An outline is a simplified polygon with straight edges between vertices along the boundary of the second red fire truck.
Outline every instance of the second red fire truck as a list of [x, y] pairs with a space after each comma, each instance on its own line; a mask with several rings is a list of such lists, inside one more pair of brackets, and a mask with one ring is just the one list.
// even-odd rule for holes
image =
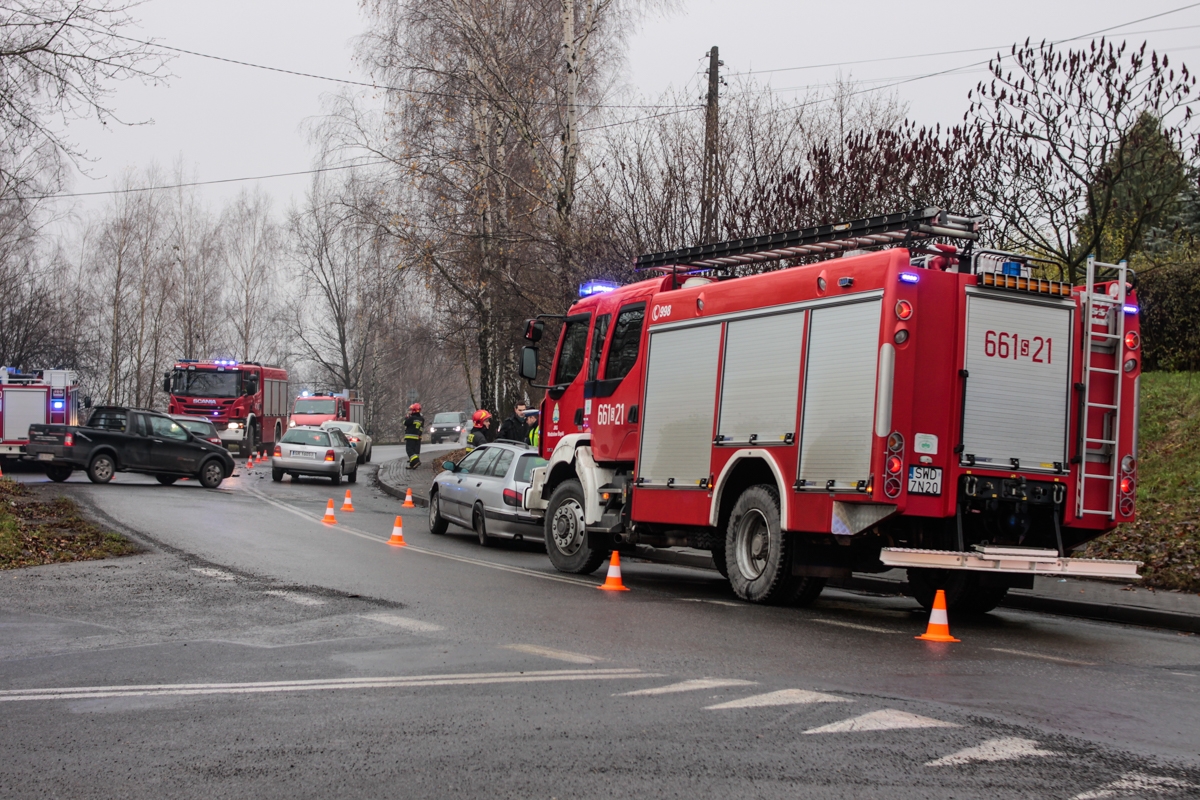
[[206, 417], [213, 422], [225, 447], [240, 453], [261, 452], [279, 441], [286, 427], [290, 396], [287, 371], [283, 368], [255, 362], [239, 362], [232, 360], [218, 360], [208, 361], [180, 359], [164, 377], [163, 390], [170, 395], [168, 413]]
[[[1030, 587], [1035, 575], [1135, 578], [1138, 563], [1072, 558], [1081, 545], [1133, 518], [1137, 475], [1137, 400], [1141, 361], [1138, 311], [1127, 267], [1089, 262], [1083, 287], [1034, 277], [1027, 258], [976, 246], [983, 220], [921, 210], [639, 257], [637, 266], [657, 276], [583, 298], [564, 315], [541, 410], [544, 468], [536, 470], [524, 504], [544, 514], [547, 552], [559, 571], [593, 572], [611, 552], [641, 545], [707, 548], [740, 597], [754, 602], [803, 603], [816, 597], [828, 579], [906, 567], [912, 594], [928, 607], [937, 587], [946, 589], [951, 609], [982, 612], [996, 606], [1010, 587]], [[740, 277], [726, 274], [734, 267], [817, 256], [823, 261]], [[531, 381], [537, 374], [537, 348], [524, 349], [520, 373]], [[526, 338], [539, 340], [543, 322], [532, 320]]]

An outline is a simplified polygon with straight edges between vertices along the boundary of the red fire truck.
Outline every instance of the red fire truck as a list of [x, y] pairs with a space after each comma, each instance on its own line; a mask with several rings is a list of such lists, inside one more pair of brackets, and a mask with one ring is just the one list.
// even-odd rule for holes
[[[639, 257], [636, 266], [658, 276], [583, 298], [565, 314], [542, 405], [544, 467], [535, 472], [524, 505], [544, 513], [547, 551], [558, 570], [581, 573], [594, 571], [614, 548], [687, 546], [708, 549], [738, 595], [755, 602], [802, 603], [817, 597], [827, 579], [907, 567], [911, 593], [927, 606], [942, 587], [953, 609], [990, 611], [1011, 587], [1031, 587], [1034, 575], [1135, 577], [1139, 563], [1071, 558], [1072, 550], [1134, 517], [1140, 341], [1137, 303], [1126, 266], [1088, 262], [1084, 287], [1033, 277], [1029, 259], [977, 246], [982, 220], [925, 209]], [[537, 375], [537, 349], [523, 350], [520, 374], [531, 381]], [[807, 256], [821, 260], [772, 272], [759, 264]], [[531, 319], [525, 337], [536, 343], [544, 322]], [[745, 264], [759, 274], [730, 275]]]
[[29, 440], [29, 426], [33, 424], [76, 424], [79, 405], [77, 378], [73, 371], [62, 369], [39, 370], [24, 374], [13, 368], [0, 367], [0, 454], [6, 457], [22, 457]]
[[363, 411], [365, 405], [354, 390], [346, 390], [342, 392], [317, 395], [304, 394], [296, 398], [288, 426], [306, 425], [319, 426], [326, 421], [347, 421], [361, 424], [364, 418]]
[[164, 375], [163, 390], [170, 395], [168, 413], [201, 416], [212, 420], [224, 445], [240, 453], [265, 450], [281, 439], [286, 423], [290, 396], [287, 371], [280, 367], [254, 362], [239, 362], [231, 360], [208, 361], [181, 359]]

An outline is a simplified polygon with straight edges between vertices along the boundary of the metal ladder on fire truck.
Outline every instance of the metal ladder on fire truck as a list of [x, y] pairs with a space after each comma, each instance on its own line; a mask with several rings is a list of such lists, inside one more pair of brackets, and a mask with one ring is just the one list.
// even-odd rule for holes
[[[1122, 367], [1121, 346], [1123, 339], [1128, 266], [1124, 261], [1114, 265], [1097, 262], [1089, 256], [1086, 267], [1082, 346], [1083, 357], [1082, 388], [1083, 392], [1079, 457], [1080, 477], [1077, 485], [1076, 516], [1101, 515], [1114, 519], [1117, 500], [1119, 460], [1117, 456], [1117, 444], [1120, 438], [1121, 371]], [[1116, 272], [1116, 281], [1112, 286], [1117, 292], [1096, 295], [1095, 289], [1097, 268]], [[1107, 503], [1103, 508], [1087, 507], [1088, 487], [1102, 483], [1106, 488]], [[1107, 468], [1102, 472], [1088, 472], [1088, 456], [1090, 446], [1099, 446], [1092, 453], [1107, 453]], [[1114, 355], [1112, 369], [1093, 364], [1093, 356], [1106, 352], [1110, 345]], [[1111, 392], [1098, 392], [1103, 396], [1111, 396], [1112, 404], [1095, 402], [1096, 389], [1111, 383]], [[1090, 436], [1094, 415], [1100, 415], [1101, 438]], [[1103, 317], [1105, 332], [1095, 331], [1094, 327], [1100, 320], [1098, 314]]]

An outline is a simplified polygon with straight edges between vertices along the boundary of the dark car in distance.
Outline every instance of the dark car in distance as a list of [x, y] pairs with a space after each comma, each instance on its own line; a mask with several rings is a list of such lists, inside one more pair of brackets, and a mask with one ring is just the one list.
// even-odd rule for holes
[[75, 469], [85, 470], [93, 483], [109, 483], [116, 472], [128, 471], [153, 475], [162, 485], [170, 485], [182, 477], [196, 477], [204, 488], [215, 488], [234, 471], [234, 461], [228, 451], [192, 433], [166, 414], [148, 410], [113, 406], [102, 406], [94, 409], [86, 424], [81, 426], [49, 425], [30, 425], [30, 440], [25, 452], [35, 461], [44, 465], [48, 477], [55, 482], [66, 481]]

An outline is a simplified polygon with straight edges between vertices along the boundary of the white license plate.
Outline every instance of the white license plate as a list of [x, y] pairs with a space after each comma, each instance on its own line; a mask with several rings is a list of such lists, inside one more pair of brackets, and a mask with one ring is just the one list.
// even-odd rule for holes
[[37, 455], [38, 460], [47, 461], [51, 461], [54, 459], [54, 455], [50, 453], [41, 453]]
[[910, 466], [908, 477], [908, 494], [941, 496], [942, 492], [942, 469], [933, 467]]
[[290, 456], [294, 457], [314, 459], [316, 458], [316, 453], [304, 451], [298, 451], [292, 450], [290, 452]]

